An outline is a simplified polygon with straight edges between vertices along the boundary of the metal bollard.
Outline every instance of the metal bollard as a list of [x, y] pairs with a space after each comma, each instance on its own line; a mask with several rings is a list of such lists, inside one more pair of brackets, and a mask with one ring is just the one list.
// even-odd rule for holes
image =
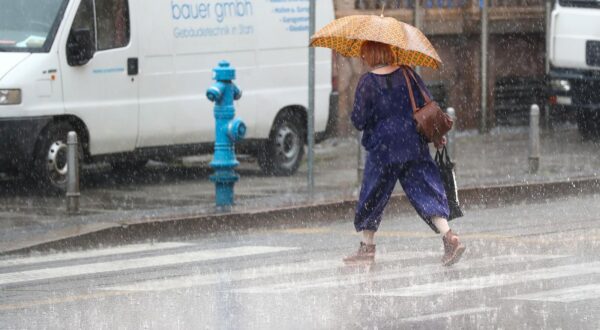
[[67, 213], [72, 214], [79, 212], [79, 200], [80, 196], [79, 179], [79, 169], [78, 140], [76, 132], [70, 131], [67, 137], [67, 190], [66, 194], [67, 200]]
[[530, 118], [529, 141], [529, 173], [533, 174], [537, 172], [539, 168], [540, 152], [540, 131], [539, 126], [540, 112], [539, 105], [533, 104], [530, 111]]
[[[448, 133], [447, 136], [447, 147], [448, 155], [450, 156], [450, 160], [454, 158], [456, 149], [455, 148], [455, 133], [454, 124], [453, 127]], [[446, 113], [450, 116], [454, 123], [456, 123], [456, 114], [454, 108], [450, 107], [448, 107], [446, 111]]]

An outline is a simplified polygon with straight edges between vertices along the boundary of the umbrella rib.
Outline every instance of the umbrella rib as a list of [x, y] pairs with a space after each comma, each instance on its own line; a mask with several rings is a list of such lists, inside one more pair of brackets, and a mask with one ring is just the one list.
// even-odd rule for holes
[[[347, 50], [349, 52], [351, 52], [354, 47], [357, 43], [362, 43], [362, 41], [360, 40], [354, 39], [349, 45], [349, 46]], [[360, 57], [360, 54], [359, 55]]]

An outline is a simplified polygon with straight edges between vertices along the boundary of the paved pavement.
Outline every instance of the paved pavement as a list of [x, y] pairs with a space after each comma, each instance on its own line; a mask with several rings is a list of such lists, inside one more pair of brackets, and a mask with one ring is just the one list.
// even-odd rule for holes
[[[152, 163], [139, 173], [117, 173], [101, 165], [87, 168], [82, 186], [81, 214], [68, 216], [65, 211], [64, 197], [47, 197], [17, 179], [0, 176], [0, 253], [7, 252], [91, 233], [112, 231], [115, 235], [126, 235], [126, 228], [144, 228], [148, 230], [165, 223], [168, 230], [185, 223], [179, 230], [211, 230], [225, 223], [254, 226], [258, 220], [267, 222], [268, 214], [275, 223], [285, 213], [288, 221], [307, 222], [320, 219], [329, 211], [341, 212], [346, 216], [351, 216], [357, 189], [357, 142], [351, 138], [343, 139], [335, 138], [317, 145], [315, 167], [315, 195], [308, 197], [306, 179], [306, 163], [301, 167], [297, 175], [290, 177], [267, 177], [262, 175], [251, 158], [241, 160], [240, 172], [242, 179], [235, 185], [236, 204], [230, 213], [223, 214], [214, 208], [214, 185], [207, 179], [211, 171], [208, 167], [209, 156], [187, 158], [176, 164]], [[480, 135], [475, 132], [458, 132], [456, 140], [456, 172], [460, 195], [464, 200], [482, 202], [507, 198], [526, 198], [531, 193], [526, 187], [538, 187], [535, 194], [577, 193], [584, 190], [597, 190], [600, 161], [597, 142], [581, 141], [575, 126], [565, 125], [543, 133], [540, 166], [538, 174], [528, 174], [527, 128], [494, 129], [490, 134]], [[396, 198], [402, 199], [402, 191], [398, 186]], [[553, 189], [544, 189], [550, 184]], [[405, 202], [399, 208], [407, 207]]]
[[376, 237], [377, 249], [376, 264], [372, 267], [347, 267], [340, 261], [343, 256], [355, 251], [360, 238], [349, 219], [330, 218], [325, 224], [298, 225], [200, 234], [190, 239], [164, 238], [156, 241], [78, 251], [0, 257], [0, 329], [600, 329], [600, 193], [493, 207], [471, 207], [467, 215], [453, 224], [453, 229], [459, 232], [467, 249], [460, 262], [452, 267], [441, 267], [442, 241], [411, 211], [386, 216]]

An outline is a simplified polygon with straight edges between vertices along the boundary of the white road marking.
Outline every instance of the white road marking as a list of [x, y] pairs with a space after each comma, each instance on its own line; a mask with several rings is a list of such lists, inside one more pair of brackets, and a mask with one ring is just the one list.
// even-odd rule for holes
[[81, 264], [69, 266], [39, 269], [19, 272], [0, 274], [0, 285], [14, 284], [26, 282], [53, 279], [67, 277], [112, 272], [143, 268], [173, 265], [194, 262], [246, 256], [295, 250], [300, 249], [295, 247], [244, 246], [239, 247], [220, 249], [196, 251], [129, 259], [95, 263]]
[[[203, 274], [166, 279], [152, 280], [123, 285], [106, 287], [102, 290], [119, 291], [159, 291], [202, 286], [211, 285], [221, 283], [257, 279], [275, 276], [290, 275], [314, 272], [339, 268], [344, 266], [341, 258], [324, 260], [314, 260], [269, 266], [251, 268], [222, 273]], [[377, 255], [377, 262], [386, 262], [404, 260], [429, 256], [438, 255], [440, 252], [414, 251], [402, 251]]]
[[114, 247], [102, 249], [89, 250], [45, 255], [25, 257], [19, 258], [0, 260], [0, 267], [17, 266], [49, 262], [66, 261], [76, 259], [100, 257], [121, 254], [152, 251], [189, 246], [194, 245], [189, 243], [165, 242], [167, 243], [143, 244], [136, 244], [118, 247]]
[[496, 312], [499, 308], [481, 307], [479, 308], [475, 308], [460, 310], [453, 311], [441, 313], [421, 315], [419, 316], [406, 318], [398, 320], [401, 322], [421, 322], [434, 320], [442, 318], [447, 318], [456, 316], [487, 313]]
[[[312, 279], [295, 282], [290, 282], [259, 286], [237, 289], [232, 292], [243, 293], [276, 294], [290, 292], [297, 292], [306, 290], [321, 289], [345, 286], [389, 280], [394, 280], [404, 278], [420, 277], [447, 272], [448, 268], [443, 267], [439, 262], [431, 264], [425, 264], [417, 266], [404, 267], [400, 269], [392, 269], [379, 272], [333, 276], [317, 279]], [[544, 260], [563, 257], [565, 256], [533, 255], [508, 255], [491, 258], [493, 257], [466, 260], [454, 266], [453, 270], [462, 269], [469, 269], [531, 261]]]
[[510, 300], [521, 300], [540, 301], [557, 302], [568, 303], [578, 301], [593, 299], [600, 299], [600, 284], [592, 284], [590, 285], [585, 285], [553, 290], [549, 290], [535, 293], [503, 298]]
[[580, 264], [543, 268], [504, 274], [497, 274], [451, 281], [437, 282], [390, 290], [384, 292], [363, 294], [373, 296], [425, 297], [429, 296], [448, 294], [464, 291], [469, 291], [488, 288], [533, 281], [554, 279], [558, 278], [600, 273], [600, 262], [593, 262]]

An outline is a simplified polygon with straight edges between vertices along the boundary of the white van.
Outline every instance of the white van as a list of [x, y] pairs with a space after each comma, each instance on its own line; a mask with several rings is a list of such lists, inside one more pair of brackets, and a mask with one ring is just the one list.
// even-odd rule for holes
[[600, 2], [595, 0], [556, 0], [552, 11], [548, 57], [550, 65], [549, 78], [550, 103], [554, 112], [566, 111], [567, 114], [572, 113], [577, 120], [579, 131], [584, 138], [600, 137]]
[[[15, 168], [51, 188], [64, 188], [66, 178], [66, 133], [73, 129], [79, 134], [85, 162], [107, 161], [118, 167], [144, 166], [149, 159], [169, 159], [180, 156], [211, 151], [214, 135], [213, 104], [206, 99], [205, 91], [212, 83], [212, 70], [222, 60], [228, 60], [237, 71], [236, 83], [243, 91], [243, 98], [235, 104], [237, 114], [247, 125], [246, 142], [238, 146], [238, 151], [257, 155], [262, 170], [279, 175], [293, 174], [301, 162], [306, 132], [306, 114], [308, 94], [308, 0], [0, 0], [0, 164], [0, 172]], [[317, 48], [315, 132], [325, 133], [331, 106], [337, 104], [332, 86], [332, 51]], [[333, 2], [318, 0], [317, 5], [317, 29], [334, 19]]]

